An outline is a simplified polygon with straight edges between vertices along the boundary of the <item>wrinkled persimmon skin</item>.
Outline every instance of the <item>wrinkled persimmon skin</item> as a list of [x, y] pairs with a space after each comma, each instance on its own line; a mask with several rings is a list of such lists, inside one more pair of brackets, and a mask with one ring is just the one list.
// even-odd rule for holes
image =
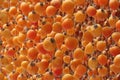
[[119, 10], [120, 4], [120, 0], [0, 0], [0, 80], [119, 80], [120, 78], [120, 8]]

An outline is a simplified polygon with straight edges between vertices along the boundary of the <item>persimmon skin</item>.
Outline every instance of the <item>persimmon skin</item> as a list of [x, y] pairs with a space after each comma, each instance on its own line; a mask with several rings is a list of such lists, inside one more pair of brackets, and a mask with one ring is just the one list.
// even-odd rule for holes
[[100, 51], [104, 51], [102, 50], [106, 49], [106, 42], [104, 41], [98, 41], [96, 45], [96, 49]]
[[120, 31], [120, 21], [119, 19], [116, 23], [116, 30], [119, 31]]
[[102, 77], [107, 75], [108, 73], [108, 69], [104, 66], [100, 67], [102, 68], [98, 68], [98, 72], [101, 77], [102, 75]]
[[36, 48], [29, 48], [28, 51], [27, 56], [28, 54], [28, 58], [33, 60], [37, 58], [38, 52]]
[[113, 32], [111, 36], [113, 41], [116, 43], [116, 41], [117, 43], [120, 38], [120, 32]]
[[79, 65], [78, 65], [75, 71], [74, 76], [74, 77], [79, 78], [80, 78], [85, 74], [87, 70], [85, 66], [81, 64]]
[[40, 3], [36, 3], [34, 7], [34, 9], [37, 14], [42, 15], [45, 13], [45, 10], [47, 6], [44, 2], [38, 2]]
[[120, 21], [119, 17], [120, 17], [120, 0], [0, 0], [0, 80], [7, 80], [8, 77], [11, 80], [100, 80], [104, 79], [109, 80], [119, 80], [120, 76]]
[[75, 13], [74, 14], [75, 20], [74, 18], [75, 21], [80, 23], [84, 22], [86, 18], [86, 14], [85, 14], [81, 11], [80, 10]]
[[65, 30], [69, 29], [73, 27], [73, 23], [72, 19], [68, 18], [67, 18], [63, 20], [62, 24], [61, 24], [64, 30]]
[[73, 56], [74, 59], [83, 59], [84, 55], [84, 51], [82, 49], [78, 48], [77, 47], [74, 51]]
[[49, 16], [54, 16], [57, 10], [54, 6], [48, 6], [46, 9], [46, 15]]
[[53, 0], [49, 3], [58, 9], [60, 8], [62, 2], [60, 1], [62, 0]]
[[62, 78], [62, 80], [74, 80], [74, 77], [70, 74], [65, 74]]
[[31, 62], [31, 63], [28, 64], [27, 69], [28, 73], [34, 75], [32, 74], [36, 74], [38, 70], [38, 68], [36, 64]]
[[56, 43], [54, 39], [55, 38], [49, 37], [47, 38], [43, 41], [43, 48], [48, 51], [55, 51], [56, 47]]
[[116, 55], [113, 61], [116, 67], [117, 65], [119, 68], [120, 64], [120, 54], [119, 54], [117, 55]]
[[94, 16], [96, 13], [96, 9], [92, 6], [88, 6], [86, 12], [88, 15], [89, 16]]
[[[74, 2], [71, 0], [66, 0], [68, 1], [63, 1], [62, 6], [61, 4], [62, 11], [67, 12], [65, 13], [69, 14], [73, 13], [74, 7]], [[68, 8], [69, 8], [69, 9], [68, 10]]]
[[29, 11], [30, 13], [30, 8], [29, 4], [28, 4], [24, 2], [22, 2], [20, 6], [20, 8], [23, 13], [23, 14], [28, 15]]
[[119, 7], [119, 1], [117, 0], [110, 0], [109, 3], [109, 7], [113, 10], [117, 10]]
[[107, 63], [107, 56], [103, 54], [102, 54], [100, 55], [99, 55], [97, 59], [99, 64], [104, 65], [108, 64]]
[[27, 38], [31, 39], [35, 39], [36, 35], [36, 31], [34, 30], [29, 30], [27, 33]]
[[77, 39], [72, 37], [69, 37], [65, 39], [65, 43], [66, 47], [70, 50], [72, 50], [76, 48], [78, 44], [78, 40]]
[[102, 30], [102, 35], [106, 38], [110, 37], [110, 36], [112, 33], [113, 32], [111, 27], [103, 27]]
[[39, 20], [39, 16], [35, 11], [31, 11], [30, 13], [29, 11], [28, 17], [29, 21], [33, 22], [37, 22]]
[[114, 56], [118, 55], [120, 52], [120, 48], [117, 46], [112, 46], [114, 47], [110, 47], [109, 50], [111, 55]]
[[99, 5], [102, 6], [106, 6], [108, 4], [109, 0], [103, 0], [105, 1], [101, 0], [98, 0]]

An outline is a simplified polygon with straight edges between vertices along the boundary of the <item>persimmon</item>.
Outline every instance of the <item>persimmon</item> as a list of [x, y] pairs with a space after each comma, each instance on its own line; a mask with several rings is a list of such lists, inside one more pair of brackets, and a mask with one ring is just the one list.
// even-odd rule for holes
[[97, 41], [96, 45], [96, 49], [100, 51], [102, 51], [106, 49], [106, 42], [104, 41]]
[[97, 74], [98, 71], [96, 70], [90, 70], [90, 68], [87, 72], [88, 76], [90, 76], [90, 77]]
[[69, 74], [70, 72], [70, 71], [69, 67], [65, 66], [65, 67], [62, 72], [64, 73], [62, 74]]
[[108, 26], [102, 28], [102, 35], [106, 38], [110, 37], [110, 36], [112, 33], [113, 32], [111, 27], [106, 27]]
[[57, 51], [56, 49], [55, 56], [56, 57], [63, 58], [64, 56], [64, 52], [62, 52], [59, 48]]
[[102, 28], [100, 24], [96, 24], [91, 26], [88, 28], [88, 32], [89, 30], [93, 36], [93, 37], [97, 37], [101, 35], [102, 33]]
[[33, 48], [29, 48], [27, 52], [29, 52], [27, 54], [28, 58], [33, 60], [37, 58], [38, 53], [37, 49], [32, 47]]
[[85, 47], [85, 52], [84, 50], [85, 54], [93, 54], [94, 50], [95, 50], [94, 47], [90, 41]]
[[60, 49], [64, 52], [66, 52], [68, 49], [64, 43], [63, 45], [61, 45]]
[[65, 43], [66, 47], [70, 50], [74, 50], [73, 49], [77, 48], [78, 44], [78, 40], [76, 38], [72, 37], [68, 37], [65, 39]]
[[53, 31], [58, 32], [56, 33], [62, 32], [62, 26], [60, 22], [55, 22], [57, 23], [53, 23], [52, 28]]
[[49, 16], [54, 16], [55, 15], [57, 11], [56, 7], [55, 7], [51, 5], [52, 6], [47, 6], [46, 11], [46, 15]]
[[9, 50], [8, 48], [7, 55], [11, 57], [15, 56], [15, 52], [16, 52], [14, 48], [10, 48]]
[[72, 19], [71, 18], [67, 18], [63, 20], [61, 26], [62, 24], [62, 28], [65, 30], [72, 28], [74, 24]]
[[75, 5], [84, 6], [86, 1], [87, 0], [74, 0], [75, 4]]
[[116, 22], [120, 19], [116, 16], [113, 16], [111, 15], [108, 20], [108, 22], [111, 27], [115, 27], [116, 26]]
[[76, 59], [83, 59], [84, 55], [84, 51], [80, 48], [76, 48], [73, 53], [73, 58]]
[[62, 10], [62, 11], [68, 13], [66, 14], [70, 14], [73, 13], [74, 7], [74, 2], [71, 0], [67, 0], [63, 1], [63, 2], [61, 6]]
[[63, 61], [63, 60], [58, 57], [55, 57], [55, 60], [53, 57], [52, 64], [52, 68], [57, 68], [62, 67]]
[[17, 13], [17, 8], [13, 6], [14, 7], [10, 7], [9, 11], [9, 15], [15, 16]]
[[94, 17], [96, 20], [101, 21], [105, 20], [108, 16], [108, 15], [107, 11], [102, 9], [98, 9], [95, 16]]
[[36, 47], [39, 52], [43, 54], [46, 54], [48, 52], [44, 49], [43, 44], [44, 43], [38, 43]]
[[53, 0], [49, 3], [58, 9], [60, 8], [62, 1], [60, 0]]
[[118, 67], [114, 64], [111, 64], [110, 66], [110, 70], [116, 74], [120, 72], [120, 67]]
[[75, 13], [74, 14], [75, 20], [76, 22], [80, 22], [80, 23], [84, 22], [86, 18], [86, 14], [85, 14], [81, 11], [80, 10]]
[[36, 64], [37, 63], [31, 62], [30, 62], [27, 67], [27, 72], [30, 74], [36, 74], [38, 70], [38, 68]]
[[71, 57], [67, 55], [66, 54], [63, 58], [64, 63], [69, 64], [71, 60]]
[[47, 79], [52, 80], [54, 79], [54, 74], [53, 76], [52, 72], [46, 72], [45, 74], [44, 72], [43, 79], [44, 80], [49, 80]]
[[119, 54], [120, 52], [120, 48], [117, 46], [113, 46], [109, 48], [109, 53], [113, 56], [115, 56]]
[[26, 26], [26, 21], [24, 17], [19, 19], [18, 18], [17, 24], [21, 27]]
[[65, 36], [61, 33], [56, 33], [56, 35], [54, 37], [56, 44], [58, 47], [62, 45], [64, 41]]
[[108, 5], [109, 0], [103, 0], [105, 1], [101, 0], [98, 0], [98, 2], [100, 6], [104, 6]]
[[62, 80], [74, 80], [76, 79], [72, 76], [74, 75], [69, 74], [65, 74], [62, 78]]
[[97, 58], [99, 64], [101, 65], [105, 65], [107, 62], [107, 56], [103, 54], [100, 54]]
[[54, 68], [52, 71], [54, 76], [57, 77], [55, 76], [60, 76], [62, 73], [62, 67], [57, 67], [59, 68]]
[[30, 30], [27, 32], [27, 36], [26, 37], [30, 39], [35, 39], [37, 32], [34, 30]]
[[47, 34], [51, 32], [52, 30], [52, 24], [49, 22], [44, 22], [46, 23], [42, 25], [41, 28], [42, 31]]
[[113, 10], [117, 10], [119, 7], [119, 1], [117, 0], [110, 0], [109, 3], [109, 7]]
[[44, 2], [38, 2], [40, 3], [36, 3], [34, 7], [34, 9], [37, 14], [42, 15], [45, 13], [45, 10], [47, 6]]
[[97, 12], [94, 6], [88, 6], [86, 12], [88, 16], [94, 16], [96, 13]]
[[116, 55], [113, 61], [116, 67], [117, 65], [119, 68], [120, 64], [119, 61], [120, 63], [120, 54], [119, 54], [117, 55]]
[[71, 68], [74, 73], [78, 65], [82, 63], [81, 59], [74, 59], [72, 60], [71, 60], [70, 64], [70, 68]]
[[57, 22], [61, 22], [62, 18], [62, 16], [60, 15], [56, 15], [55, 20]]
[[16, 80], [19, 74], [19, 73], [15, 71], [16, 72], [12, 72], [9, 74], [9, 78], [12, 80]]
[[92, 57], [90, 59], [89, 57], [88, 64], [89, 68], [93, 70], [97, 68], [98, 64], [98, 62], [96, 58]]
[[87, 70], [86, 66], [85, 66], [81, 64], [79, 65], [78, 65], [74, 73], [74, 77], [79, 78], [80, 78], [85, 74]]
[[93, 40], [93, 36], [89, 31], [85, 31], [82, 37], [83, 40], [90, 42]]
[[116, 23], [116, 30], [119, 31], [120, 31], [120, 21], [119, 19]]
[[43, 42], [43, 48], [48, 51], [55, 51], [56, 47], [56, 43], [54, 39], [55, 38], [49, 37], [45, 38], [45, 40]]
[[27, 48], [30, 48], [34, 46], [34, 44], [32, 40], [28, 40], [28, 42], [27, 40], [25, 44]]
[[39, 16], [35, 11], [31, 11], [30, 13], [29, 11], [28, 17], [29, 21], [33, 22], [37, 22], [39, 20]]
[[107, 67], [103, 66], [99, 68], [98, 69], [98, 74], [103, 77], [104, 75], [105, 77], [108, 73], [108, 71]]
[[0, 0], [0, 72], [0, 80], [8, 80], [6, 79], [15, 80], [70, 80], [103, 80], [101, 79], [109, 80], [107, 79], [114, 80], [118, 80], [120, 77], [119, 72], [120, 74], [120, 56], [119, 58], [120, 52], [120, 20], [119, 22], [120, 12], [119, 7], [120, 5], [119, 0]]
[[43, 74], [41, 73], [44, 73], [47, 69], [49, 64], [47, 60], [43, 59], [42, 58], [41, 62], [38, 62], [37, 65], [39, 68], [38, 72], [39, 70], [39, 73]]
[[23, 74], [19, 74], [17, 78], [17, 80], [27, 80], [27, 76]]
[[18, 42], [22, 43], [23, 42], [25, 41], [26, 37], [26, 35], [22, 33], [19, 33]]
[[28, 3], [22, 2], [20, 5], [20, 10], [24, 13], [22, 14], [28, 15], [28, 14], [30, 11], [30, 7]]
[[114, 42], [118, 42], [118, 41], [120, 38], [120, 32], [113, 32], [111, 35], [112, 39]]

